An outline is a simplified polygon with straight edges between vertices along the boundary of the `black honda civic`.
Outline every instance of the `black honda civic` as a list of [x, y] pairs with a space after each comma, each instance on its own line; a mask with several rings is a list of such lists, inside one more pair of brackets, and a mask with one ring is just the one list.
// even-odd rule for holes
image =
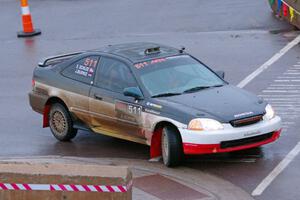
[[52, 133], [58, 140], [67, 141], [75, 137], [78, 129], [89, 130], [93, 132], [149, 145], [151, 157], [162, 156], [164, 164], [168, 166], [175, 166], [179, 164], [185, 154], [206, 154], [228, 152], [257, 147], [274, 141], [279, 138], [281, 130], [281, 119], [276, 115], [271, 105], [256, 96], [244, 90], [229, 84], [224, 79], [224, 72], [215, 72], [200, 61], [186, 52], [184, 48], [178, 49], [154, 43], [131, 43], [127, 44], [112, 45], [94, 50], [78, 52], [50, 57], [42, 61], [35, 69], [33, 75], [33, 88], [29, 95], [30, 103], [33, 109], [43, 115], [43, 127], [50, 127]]

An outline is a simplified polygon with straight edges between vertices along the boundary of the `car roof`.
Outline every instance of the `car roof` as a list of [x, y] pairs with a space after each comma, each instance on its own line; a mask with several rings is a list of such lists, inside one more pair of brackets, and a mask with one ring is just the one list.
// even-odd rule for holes
[[[172, 56], [180, 54], [179, 49], [178, 49], [164, 45], [155, 43], [141, 42], [137, 42], [133, 43], [128, 43], [112, 45], [109, 45], [105, 47], [98, 49], [92, 50], [98, 52], [102, 52], [119, 56], [127, 59], [134, 63], [140, 62], [146, 60], [162, 57]], [[147, 54], [144, 52], [148, 49], [151, 49], [159, 47], [159, 52], [155, 53]]]

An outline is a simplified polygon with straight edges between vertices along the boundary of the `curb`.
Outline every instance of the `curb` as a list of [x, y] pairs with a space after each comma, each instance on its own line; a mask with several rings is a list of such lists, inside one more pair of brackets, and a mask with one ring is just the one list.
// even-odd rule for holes
[[[38, 156], [40, 157], [6, 158], [0, 158], [0, 163], [7, 162], [5, 163], [18, 162], [41, 163], [66, 163], [85, 164], [83, 165], [90, 164], [104, 165], [117, 166], [121, 165], [124, 166], [128, 166], [132, 172], [134, 178], [157, 174], [169, 179], [177, 182], [196, 191], [197, 191], [206, 196], [207, 197], [203, 199], [238, 200], [253, 200], [253, 197], [242, 189], [238, 187], [227, 181], [220, 178], [201, 171], [196, 170], [184, 167], [172, 168], [168, 168], [160, 163], [156, 162], [150, 162], [142, 160], [129, 159], [117, 158], [88, 158], [74, 157], [52, 156]], [[149, 195], [135, 187], [135, 184], [133, 184], [133, 199], [140, 199], [147, 200], [146, 196]], [[149, 200], [151, 196], [154, 198], [150, 193]]]
[[39, 199], [66, 199], [81, 200], [88, 199], [92, 200], [101, 199], [122, 199], [126, 200], [132, 199], [132, 174], [127, 167], [121, 166], [110, 166], [90, 164], [86, 165], [74, 163], [73, 164], [57, 163], [35, 163], [19, 161], [17, 162], [12, 162], [0, 163], [0, 199], [20, 199], [24, 200]]

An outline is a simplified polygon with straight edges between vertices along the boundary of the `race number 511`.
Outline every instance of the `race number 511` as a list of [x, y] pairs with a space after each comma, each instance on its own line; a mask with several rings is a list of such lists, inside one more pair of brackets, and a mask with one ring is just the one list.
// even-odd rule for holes
[[136, 115], [141, 115], [142, 108], [140, 106], [128, 105], [127, 109], [128, 107], [128, 113]]

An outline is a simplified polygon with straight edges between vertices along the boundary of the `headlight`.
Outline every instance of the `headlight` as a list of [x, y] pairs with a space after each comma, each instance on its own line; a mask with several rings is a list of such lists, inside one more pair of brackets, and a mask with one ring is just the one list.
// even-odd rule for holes
[[188, 125], [188, 129], [191, 130], [196, 130], [200, 131], [202, 130], [209, 131], [220, 130], [224, 128], [222, 124], [219, 122], [215, 120], [206, 118], [197, 118], [192, 120], [191, 120]]
[[267, 120], [269, 120], [275, 117], [275, 111], [274, 110], [270, 104], [268, 104], [265, 108], [266, 114], [264, 115], [264, 119]]

